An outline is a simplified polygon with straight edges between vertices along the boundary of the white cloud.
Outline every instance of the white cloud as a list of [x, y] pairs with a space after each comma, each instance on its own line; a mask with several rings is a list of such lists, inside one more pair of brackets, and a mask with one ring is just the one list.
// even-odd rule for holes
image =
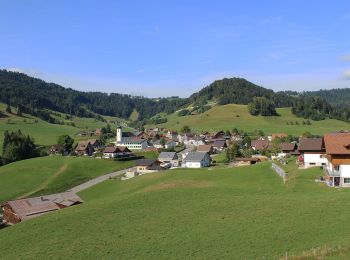
[[340, 57], [340, 60], [345, 61], [350, 61], [350, 54], [346, 55], [344, 55]]
[[350, 69], [346, 69], [348, 70], [343, 71], [343, 78], [346, 80], [350, 80]]

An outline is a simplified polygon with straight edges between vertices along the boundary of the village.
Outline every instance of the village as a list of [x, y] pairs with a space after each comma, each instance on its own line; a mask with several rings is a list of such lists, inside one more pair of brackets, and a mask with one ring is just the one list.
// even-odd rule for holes
[[[179, 133], [175, 131], [159, 128], [151, 128], [141, 132], [123, 132], [122, 127], [117, 127], [115, 140], [105, 147], [96, 139], [81, 141], [77, 144], [74, 151], [77, 156], [87, 156], [92, 157], [98, 154], [102, 159], [135, 160], [135, 165], [122, 179], [128, 179], [142, 174], [180, 168], [207, 168], [221, 165], [216, 158], [220, 157], [227, 167], [235, 167], [252, 165], [263, 161], [276, 160], [283, 164], [287, 163], [287, 158], [294, 158], [299, 168], [322, 167], [325, 174], [324, 179], [327, 185], [334, 187], [350, 187], [350, 168], [348, 164], [350, 160], [350, 131], [340, 131], [326, 134], [322, 136], [307, 136], [295, 137], [282, 133], [278, 133], [266, 136], [262, 135], [255, 139], [245, 133], [241, 133], [237, 130], [231, 131], [220, 131], [213, 133], [206, 132], [201, 134], [191, 133]], [[155, 151], [160, 154], [157, 159], [145, 159], [136, 154], [140, 152]], [[55, 145], [50, 148], [50, 154], [57, 154], [59, 148]]]

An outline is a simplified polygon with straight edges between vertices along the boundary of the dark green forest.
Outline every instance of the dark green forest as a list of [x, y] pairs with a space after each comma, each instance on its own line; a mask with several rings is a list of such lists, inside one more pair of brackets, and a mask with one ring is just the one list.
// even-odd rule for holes
[[[113, 93], [109, 94], [98, 92], [84, 92], [75, 90], [28, 76], [22, 73], [0, 70], [0, 101], [16, 108], [16, 114], [28, 113], [52, 123], [56, 123], [50, 114], [50, 110], [82, 117], [101, 117], [100, 115], [116, 116], [127, 120], [135, 109], [139, 114], [137, 126], [143, 125], [147, 122], [164, 122], [166, 118], [158, 116], [159, 113], [172, 113], [184, 108], [193, 103], [194, 109], [190, 112], [203, 113], [212, 107], [208, 105], [208, 101], [214, 101], [220, 105], [231, 104], [250, 104], [250, 110], [253, 115], [275, 115], [275, 108], [284, 107], [291, 107], [294, 114], [305, 119], [322, 120], [326, 118], [332, 118], [350, 122], [350, 110], [349, 105], [350, 89], [340, 89], [300, 93], [291, 91], [277, 92], [254, 84], [242, 78], [227, 78], [215, 81], [208, 86], [186, 98], [173, 97], [169, 98], [150, 98]], [[185, 109], [180, 115], [190, 114]]]

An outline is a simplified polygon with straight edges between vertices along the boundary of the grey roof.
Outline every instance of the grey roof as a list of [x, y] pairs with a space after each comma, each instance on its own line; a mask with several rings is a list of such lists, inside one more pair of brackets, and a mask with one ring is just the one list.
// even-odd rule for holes
[[225, 147], [226, 143], [226, 141], [224, 140], [216, 140], [215, 142], [214, 140], [213, 147], [217, 147], [222, 148], [220, 147]]
[[159, 160], [163, 161], [174, 160], [178, 159], [177, 154], [174, 152], [161, 152], [158, 158]]
[[155, 164], [157, 164], [157, 160], [153, 159], [140, 159], [136, 161], [135, 164], [137, 166], [151, 166]]
[[209, 155], [205, 152], [189, 152], [185, 159], [184, 160], [184, 161], [189, 162], [198, 162], [202, 161], [205, 157], [205, 156]]
[[126, 137], [125, 139], [123, 136], [122, 142], [119, 143], [131, 143], [140, 144], [147, 141], [148, 140], [142, 139], [138, 139]]

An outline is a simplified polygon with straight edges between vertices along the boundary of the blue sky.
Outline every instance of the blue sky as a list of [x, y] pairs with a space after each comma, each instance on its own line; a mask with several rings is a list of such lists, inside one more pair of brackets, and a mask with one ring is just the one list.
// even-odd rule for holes
[[82, 1], [0, 0], [0, 68], [21, 71], [40, 78], [79, 90], [113, 92], [150, 96], [187, 96], [217, 79], [225, 77], [243, 77], [259, 85], [276, 90], [313, 90], [317, 89], [350, 87], [350, 1], [248, 1], [218, 0], [214, 1], [178, 0], [171, 0]]

